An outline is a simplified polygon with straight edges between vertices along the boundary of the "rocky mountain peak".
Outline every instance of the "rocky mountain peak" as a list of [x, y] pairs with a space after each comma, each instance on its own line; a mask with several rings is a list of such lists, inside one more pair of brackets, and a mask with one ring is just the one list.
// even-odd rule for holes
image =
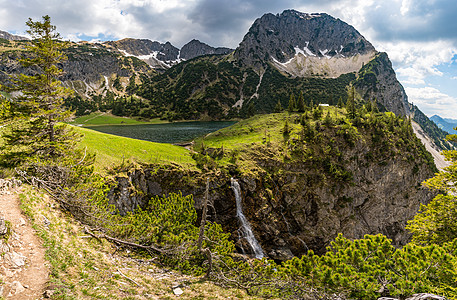
[[[300, 73], [297, 69], [289, 70], [284, 64], [292, 63], [292, 60], [299, 56], [303, 59], [293, 62], [303, 69], [308, 64], [310, 59], [314, 62], [320, 59], [345, 58], [361, 57], [356, 64], [343, 70], [341, 74], [356, 71], [365, 63], [374, 57], [376, 50], [354, 27], [325, 13], [303, 13], [293, 10], [287, 10], [280, 14], [266, 14], [254, 22], [235, 53], [235, 57], [244, 65], [253, 65], [259, 68], [269, 62], [275, 63], [279, 69], [283, 68], [287, 72], [296, 76], [305, 76], [311, 73], [325, 75], [323, 71], [314, 69]], [[339, 74], [327, 74], [331, 77], [341, 75]]]
[[221, 55], [230, 53], [234, 50], [233, 49], [222, 47], [215, 48], [208, 45], [195, 39], [193, 39], [182, 47], [181, 49], [180, 56], [179, 58], [187, 60], [192, 59], [192, 58], [204, 55], [215, 54], [219, 54]]
[[128, 38], [116, 41], [111, 41], [104, 43], [115, 48], [126, 56], [134, 56], [148, 63], [152, 67], [166, 69], [177, 62], [179, 54], [179, 49], [173, 46], [171, 43], [167, 42], [163, 44], [156, 41], [152, 41], [147, 39], [137, 39]]

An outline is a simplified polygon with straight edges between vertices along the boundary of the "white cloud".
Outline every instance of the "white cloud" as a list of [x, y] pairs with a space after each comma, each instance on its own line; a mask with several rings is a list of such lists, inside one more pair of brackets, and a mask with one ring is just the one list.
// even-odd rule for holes
[[400, 11], [403, 16], [407, 14], [409, 11], [412, 4], [412, 0], [403, 0], [401, 6]]
[[457, 99], [446, 94], [433, 87], [426, 87], [418, 88], [406, 87], [405, 89], [409, 99], [409, 102], [413, 103], [419, 107], [426, 115], [431, 116], [437, 114], [442, 117], [452, 118], [456, 119], [457, 105]]
[[412, 85], [425, 84], [425, 80], [427, 76], [443, 76], [443, 74], [437, 67], [443, 64], [451, 63], [454, 55], [457, 54], [457, 48], [449, 41], [439, 40], [432, 42], [410, 42], [404, 41], [392, 42], [388, 42], [381, 44], [378, 50], [387, 52], [399, 76], [403, 83]]

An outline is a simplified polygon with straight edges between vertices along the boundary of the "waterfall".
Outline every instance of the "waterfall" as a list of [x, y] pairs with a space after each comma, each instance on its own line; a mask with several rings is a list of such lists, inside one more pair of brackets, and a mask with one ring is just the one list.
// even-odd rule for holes
[[246, 218], [243, 213], [241, 199], [241, 190], [237, 180], [231, 178], [231, 187], [234, 192], [236, 200], [236, 206], [237, 216], [241, 222], [241, 226], [240, 230], [242, 235], [241, 238], [245, 238], [248, 243], [252, 249], [255, 257], [258, 258], [263, 258], [264, 256], [263, 250], [253, 234], [250, 224]]

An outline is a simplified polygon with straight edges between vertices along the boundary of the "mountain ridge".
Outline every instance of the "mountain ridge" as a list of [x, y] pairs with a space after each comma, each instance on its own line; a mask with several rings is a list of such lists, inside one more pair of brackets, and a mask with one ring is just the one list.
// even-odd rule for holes
[[10, 41], [14, 41], [29, 40], [28, 38], [16, 35], [11, 34], [8, 32], [0, 30], [0, 39], [4, 39]]
[[457, 127], [457, 120], [452, 119], [448, 118], [443, 118], [438, 115], [434, 115], [429, 119], [431, 120], [440, 128], [450, 134], [457, 134], [457, 130], [454, 129]]

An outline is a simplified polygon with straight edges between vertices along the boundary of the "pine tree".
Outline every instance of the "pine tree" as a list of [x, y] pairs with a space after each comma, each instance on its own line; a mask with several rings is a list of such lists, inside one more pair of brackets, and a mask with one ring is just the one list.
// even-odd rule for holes
[[136, 89], [136, 82], [135, 84], [136, 78], [136, 74], [134, 74], [130, 77], [128, 86], [126, 88], [126, 92], [130, 95], [134, 94]]
[[325, 115], [323, 123], [328, 126], [333, 125], [333, 121], [330, 110], [328, 110], [326, 116]]
[[340, 97], [338, 101], [337, 107], [339, 108], [343, 108], [343, 104], [344, 106], [342, 99], [342, 97]]
[[379, 112], [377, 104], [377, 102], [376, 98], [372, 101], [371, 108], [373, 110], [370, 110], [374, 113], [378, 113]]
[[295, 102], [295, 98], [294, 94], [291, 94], [290, 97], [288, 106], [288, 110], [289, 112], [293, 112], [294, 111], [296, 106]]
[[368, 101], [365, 105], [365, 109], [367, 112], [371, 112], [372, 110], [372, 101]]
[[278, 113], [282, 112], [283, 109], [281, 103], [279, 99], [274, 109], [275, 114], [276, 113]]
[[282, 132], [284, 136], [285, 136], [289, 135], [290, 131], [290, 129], [289, 124], [287, 119], [286, 119]]
[[4, 160], [13, 165], [23, 160], [37, 155], [43, 157], [59, 155], [59, 151], [67, 147], [68, 142], [74, 138], [73, 133], [67, 130], [66, 126], [58, 123], [69, 118], [72, 113], [63, 107], [64, 98], [70, 96], [73, 90], [63, 87], [58, 78], [63, 72], [56, 66], [67, 58], [62, 51], [69, 44], [59, 41], [60, 35], [56, 31], [56, 27], [51, 25], [50, 16], [44, 16], [42, 22], [35, 22], [30, 19], [25, 23], [29, 28], [28, 32], [33, 40], [27, 45], [27, 52], [20, 61], [23, 66], [34, 70], [34, 75], [17, 74], [10, 77], [11, 84], [5, 88], [9, 92], [18, 92], [10, 100], [12, 115], [15, 121], [10, 125], [9, 130], [3, 137], [5, 142], [2, 147], [2, 155]]
[[312, 111], [314, 107], [314, 103], [312, 99], [311, 98], [309, 106]]
[[247, 111], [248, 118], [249, 117], [251, 117], [255, 115], [255, 107], [253, 102], [251, 101], [248, 106]]
[[348, 98], [346, 105], [346, 108], [349, 118], [354, 119], [356, 116], [355, 97], [355, 89], [356, 88], [352, 87], [349, 93]]
[[122, 92], [123, 90], [122, 84], [121, 84], [119, 75], [117, 75], [113, 83], [113, 87], [117, 90]]
[[298, 112], [303, 112], [305, 111], [305, 107], [304, 96], [302, 91], [300, 91], [300, 92], [297, 104], [297, 108]]

